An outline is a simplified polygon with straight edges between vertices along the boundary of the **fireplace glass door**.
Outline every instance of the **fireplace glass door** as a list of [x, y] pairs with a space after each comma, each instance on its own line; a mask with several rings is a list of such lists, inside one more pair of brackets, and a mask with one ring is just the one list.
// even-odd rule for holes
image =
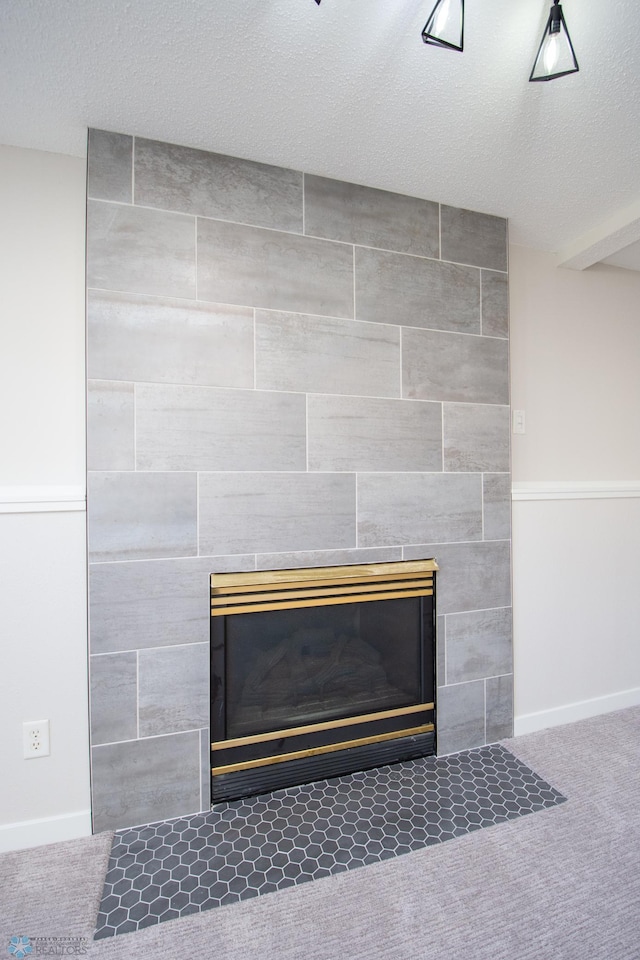
[[434, 663], [435, 649], [435, 564], [432, 560], [353, 567], [212, 576], [211, 660], [212, 668], [212, 786], [214, 800], [249, 794], [435, 751]]

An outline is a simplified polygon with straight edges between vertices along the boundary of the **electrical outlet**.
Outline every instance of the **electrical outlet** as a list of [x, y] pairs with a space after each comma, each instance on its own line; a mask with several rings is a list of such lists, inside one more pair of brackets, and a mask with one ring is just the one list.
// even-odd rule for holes
[[50, 728], [49, 719], [44, 720], [23, 722], [23, 755], [25, 759], [50, 756]]

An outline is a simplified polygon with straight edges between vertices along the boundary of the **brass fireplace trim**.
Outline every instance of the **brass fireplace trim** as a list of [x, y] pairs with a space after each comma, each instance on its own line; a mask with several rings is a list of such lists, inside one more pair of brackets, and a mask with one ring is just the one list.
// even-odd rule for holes
[[297, 570], [267, 571], [211, 575], [211, 617], [229, 614], [362, 602], [433, 595], [433, 573], [438, 569], [436, 561], [429, 560], [319, 568], [302, 568]]
[[327, 721], [242, 737], [211, 743], [211, 749], [217, 751], [296, 736], [349, 726], [432, 710], [434, 709], [434, 702], [429, 703], [415, 704], [409, 706], [387, 710], [369, 714], [361, 714], [356, 716]]
[[434, 731], [434, 723], [424, 725], [369, 737], [315, 747], [276, 756], [272, 756], [220, 766], [212, 767], [212, 776], [216, 776], [293, 760], [306, 758], [319, 755], [404, 737], [408, 737]]

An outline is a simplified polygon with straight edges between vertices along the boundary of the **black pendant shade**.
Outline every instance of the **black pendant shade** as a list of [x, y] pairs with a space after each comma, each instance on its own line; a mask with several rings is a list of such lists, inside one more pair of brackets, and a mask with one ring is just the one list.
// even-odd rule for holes
[[437, 0], [422, 32], [422, 38], [424, 43], [459, 51], [463, 51], [464, 30], [464, 0]]
[[533, 67], [529, 80], [533, 82], [538, 81], [548, 81], [571, 73], [578, 72], [579, 68], [568, 31], [559, 0], [554, 0]]

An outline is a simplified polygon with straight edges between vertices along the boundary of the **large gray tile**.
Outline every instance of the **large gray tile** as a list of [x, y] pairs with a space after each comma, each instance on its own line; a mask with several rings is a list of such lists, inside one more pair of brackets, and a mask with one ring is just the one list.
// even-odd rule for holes
[[197, 514], [196, 475], [189, 473], [131, 473], [105, 472], [88, 475], [88, 508], [89, 556], [92, 561], [146, 559], [196, 555], [196, 522]]
[[402, 560], [402, 551], [400, 547], [386, 547], [382, 548], [315, 551], [307, 551], [273, 554], [273, 553], [257, 555], [257, 570], [289, 569], [324, 566], [334, 566], [388, 562], [396, 562]]
[[482, 292], [482, 335], [507, 338], [509, 334], [509, 313], [508, 290], [508, 279], [506, 274], [492, 271], [481, 270]]
[[256, 384], [258, 388], [294, 390], [319, 393], [387, 397], [400, 397], [400, 331], [392, 326], [268, 311], [256, 310]]
[[481, 325], [480, 298], [480, 272], [475, 268], [436, 261], [408, 255], [356, 247], [355, 251], [356, 291], [356, 317], [360, 320], [398, 324], [411, 327], [430, 328], [480, 334]]
[[133, 137], [90, 128], [88, 138], [88, 168], [87, 191], [90, 198], [127, 203], [132, 203], [132, 151]]
[[232, 305], [210, 304], [117, 293], [90, 291], [88, 299], [88, 368], [90, 377], [117, 380], [178, 383], [236, 387], [252, 387], [254, 380], [254, 336], [253, 313], [251, 309]]
[[135, 141], [135, 200], [137, 204], [288, 231], [302, 232], [303, 209], [302, 194], [302, 172], [182, 146], [144, 139], [137, 137]]
[[513, 737], [513, 675], [490, 678], [486, 680], [486, 742], [491, 743], [501, 739]]
[[93, 745], [133, 739], [137, 738], [137, 656], [135, 652], [90, 657], [90, 682], [91, 696], [90, 703], [91, 741]]
[[511, 535], [511, 476], [507, 473], [502, 474], [486, 474], [483, 478], [484, 539], [489, 540], [509, 539]]
[[448, 543], [434, 543], [403, 547], [403, 558], [408, 560], [433, 558], [437, 560], [440, 570], [437, 581], [438, 599], [438, 613], [443, 614], [509, 606], [511, 602], [510, 557], [510, 541], [494, 541], [490, 542]]
[[509, 403], [508, 360], [508, 341], [489, 338], [434, 331], [407, 329], [403, 331], [402, 345], [403, 365], [403, 396], [417, 399], [504, 404]]
[[299, 394], [156, 384], [136, 384], [136, 463], [139, 470], [197, 470], [202, 471], [231, 470], [306, 470], [306, 456], [305, 397]]
[[95, 832], [148, 823], [198, 812], [200, 801], [200, 731], [191, 732], [94, 747], [92, 753], [93, 828]]
[[309, 469], [325, 471], [438, 471], [442, 469], [442, 409], [440, 404], [398, 400], [323, 396], [308, 396], [308, 437]]
[[480, 680], [474, 682], [442, 687], [437, 690], [437, 754], [442, 755], [483, 745], [485, 741], [485, 699], [484, 682]]
[[507, 271], [507, 240], [506, 219], [450, 206], [441, 205], [441, 255], [443, 259], [503, 271]]
[[198, 299], [341, 317], [353, 317], [353, 252], [348, 245], [271, 230], [198, 218]]
[[133, 470], [135, 466], [134, 439], [134, 384], [105, 381], [89, 381], [88, 382], [87, 405], [87, 470]]
[[454, 404], [444, 403], [443, 409], [444, 453], [444, 469], [454, 471], [475, 471], [508, 472], [510, 468], [510, 412], [508, 407], [504, 406], [476, 404]]
[[367, 473], [358, 476], [358, 545], [362, 547], [418, 543], [429, 540], [440, 541], [474, 540], [481, 538], [481, 478], [473, 475], [411, 474], [394, 473], [380, 474]]
[[304, 182], [305, 212], [305, 234], [434, 258], [439, 257], [439, 208], [437, 203], [327, 178], [305, 175]]
[[355, 516], [355, 479], [354, 475], [262, 473], [206, 473], [200, 475], [199, 515], [200, 519], [200, 553], [221, 554], [252, 552], [269, 553], [348, 548], [356, 547]]
[[93, 654], [121, 650], [130, 650], [179, 644], [207, 642], [209, 635], [209, 574], [253, 570], [255, 566], [255, 556], [244, 556], [195, 558], [92, 564], [89, 569], [90, 621], [91, 650]]
[[436, 666], [437, 676], [436, 683], [437, 687], [446, 685], [446, 620], [445, 616], [437, 616], [436, 620], [437, 628], [436, 651]]
[[154, 736], [200, 728], [208, 724], [210, 709], [209, 682], [209, 642], [172, 647], [140, 650], [139, 655], [139, 720], [141, 737]]
[[210, 727], [200, 729], [200, 744], [201, 752], [200, 763], [201, 785], [201, 799], [200, 806], [202, 810], [208, 810], [211, 806], [211, 748]]
[[512, 647], [512, 628], [511, 607], [497, 609], [451, 614], [446, 616], [447, 670], [447, 681], [451, 684], [511, 673], [513, 668]]
[[87, 285], [91, 287], [163, 296], [192, 298], [195, 294], [195, 227], [194, 218], [184, 215], [128, 206], [124, 206], [91, 200], [87, 208]]

